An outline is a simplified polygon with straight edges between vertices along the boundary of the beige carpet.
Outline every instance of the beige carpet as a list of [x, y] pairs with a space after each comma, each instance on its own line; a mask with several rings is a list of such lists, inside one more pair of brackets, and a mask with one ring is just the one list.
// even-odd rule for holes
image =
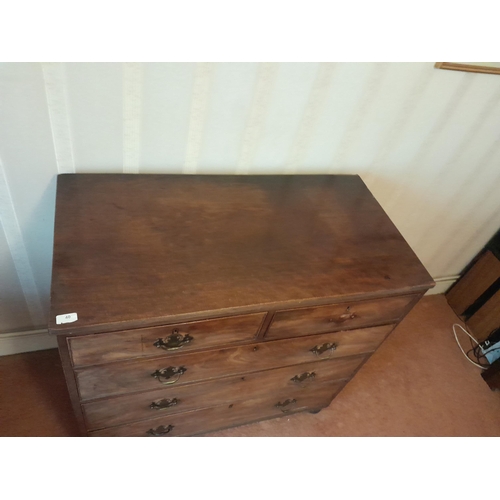
[[[452, 332], [452, 324], [458, 320], [442, 295], [426, 297], [421, 301], [330, 405], [318, 414], [299, 414], [208, 434], [215, 436], [500, 436], [500, 392], [492, 392], [480, 376], [480, 370], [467, 362], [457, 347]], [[56, 349], [0, 358], [0, 436], [77, 436], [77, 428], [71, 409]], [[463, 336], [464, 346], [469, 345]]]

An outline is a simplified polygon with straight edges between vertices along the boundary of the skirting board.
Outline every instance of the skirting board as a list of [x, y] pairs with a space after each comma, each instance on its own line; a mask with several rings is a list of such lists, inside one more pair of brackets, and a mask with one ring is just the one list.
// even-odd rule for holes
[[57, 348], [57, 341], [55, 336], [49, 335], [47, 330], [34, 330], [32, 331], [0, 334], [0, 356], [15, 354], [25, 352]]
[[454, 276], [439, 278], [433, 278], [436, 283], [435, 287], [429, 290], [426, 294], [427, 295], [443, 294], [458, 280], [460, 276], [456, 275], [458, 276]]
[[[56, 348], [57, 346], [56, 338], [48, 334], [47, 330], [34, 330], [34, 331], [0, 334], [0, 356], [47, 349]], [[460, 276], [451, 276], [453, 277], [435, 278], [436, 286], [432, 289], [428, 291], [426, 295], [442, 294], [446, 292]]]

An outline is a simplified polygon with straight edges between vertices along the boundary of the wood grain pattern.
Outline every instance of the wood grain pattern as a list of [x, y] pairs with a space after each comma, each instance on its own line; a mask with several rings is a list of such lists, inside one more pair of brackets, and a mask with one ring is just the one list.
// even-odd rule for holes
[[446, 294], [446, 298], [450, 306], [455, 312], [459, 316], [463, 314], [466, 309], [500, 277], [500, 261], [491, 251], [487, 250], [481, 255], [477, 261], [468, 271]]
[[87, 429], [80, 402], [80, 397], [76, 381], [75, 374], [72, 367], [70, 355], [66, 339], [66, 337], [61, 335], [57, 337], [59, 354], [71, 402], [76, 419], [77, 419], [78, 427], [82, 435], [87, 435]]
[[470, 328], [476, 339], [480, 342], [484, 341], [496, 328], [500, 328], [500, 290], [495, 293], [495, 295], [484, 304], [467, 322], [467, 326]]
[[436, 62], [435, 67], [439, 69], [445, 69], [449, 70], [471, 72], [480, 73], [495, 74], [500, 75], [500, 68], [496, 67], [485, 66], [479, 65], [473, 65], [465, 64], [450, 62]]
[[[266, 313], [258, 313], [251, 315], [239, 316], [187, 323], [175, 324], [159, 327], [140, 329], [123, 332], [84, 336], [68, 339], [74, 366], [83, 366], [139, 357], [157, 356], [164, 354], [174, 354], [182, 352], [251, 341], [255, 337]], [[174, 350], [165, 350], [154, 345], [155, 341], [159, 339], [166, 341], [171, 334], [184, 336], [189, 335], [191, 339], [187, 344], [181, 344], [181, 348]]]
[[[80, 395], [83, 401], [113, 395], [158, 389], [162, 387], [162, 383], [151, 375], [158, 370], [173, 367], [178, 368], [183, 367], [186, 371], [179, 377], [175, 376], [163, 381], [174, 381], [179, 386], [189, 383], [238, 374], [242, 374], [284, 366], [300, 364], [322, 359], [337, 358], [373, 352], [393, 328], [393, 324], [378, 327], [298, 338], [291, 340], [279, 340], [237, 347], [135, 361], [126, 361], [94, 366], [75, 370]], [[321, 346], [328, 343], [335, 343], [338, 347], [333, 351], [328, 350], [318, 355], [310, 351], [316, 346]]]
[[[88, 175], [58, 177], [50, 331], [58, 335], [68, 385], [83, 433], [99, 436], [196, 435], [222, 428], [304, 410], [316, 411], [326, 406], [384, 340], [425, 291], [433, 285], [433, 281], [358, 176], [270, 176]], [[56, 326], [55, 315], [77, 312], [79, 321]]]
[[[409, 246], [358, 176], [218, 176], [74, 174], [58, 176], [50, 318], [49, 328], [52, 333], [99, 333], [228, 315], [264, 311], [278, 307], [299, 307], [340, 300], [424, 291], [435, 284]], [[56, 325], [55, 316], [72, 312], [79, 314], [77, 323]]]
[[270, 339], [293, 337], [308, 334], [315, 334], [355, 328], [383, 323], [395, 322], [402, 317], [407, 307], [416, 296], [410, 295], [369, 301], [347, 302], [340, 304], [293, 310], [281, 311], [276, 313], [272, 321], [265, 338]]
[[[214, 381], [203, 382], [191, 385], [166, 387], [162, 389], [133, 395], [127, 395], [83, 404], [83, 409], [88, 428], [93, 430], [166, 415], [248, 399], [264, 397], [269, 394], [289, 390], [309, 391], [325, 382], [350, 378], [359, 365], [365, 360], [365, 355], [345, 358], [316, 362], [253, 373], [243, 376], [229, 377]], [[165, 400], [176, 403], [163, 409], [151, 408], [151, 404]], [[296, 376], [304, 375], [304, 373], [315, 374], [302, 381], [291, 381]]]
[[[90, 436], [101, 437], [123, 436], [142, 437], [148, 436], [147, 431], [155, 428], [173, 426], [167, 437], [196, 435], [209, 432], [224, 428], [269, 418], [273, 418], [291, 414], [308, 409], [318, 410], [328, 405], [335, 395], [343, 386], [345, 382], [332, 382], [317, 387], [314, 391], [284, 390], [266, 397], [247, 400], [194, 411], [158, 417], [150, 420], [141, 421], [128, 425], [113, 427], [91, 432]], [[295, 401], [285, 413], [275, 406], [276, 404], [285, 402], [288, 398]]]

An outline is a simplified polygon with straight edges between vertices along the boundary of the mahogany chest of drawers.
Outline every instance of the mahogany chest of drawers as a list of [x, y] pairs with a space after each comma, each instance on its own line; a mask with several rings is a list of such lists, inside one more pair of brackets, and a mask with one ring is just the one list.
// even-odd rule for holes
[[183, 436], [194, 435], [305, 410], [315, 412], [326, 407], [434, 282], [358, 176], [228, 176], [65, 174], [58, 176], [49, 332], [56, 334], [71, 400], [83, 435], [95, 436]]

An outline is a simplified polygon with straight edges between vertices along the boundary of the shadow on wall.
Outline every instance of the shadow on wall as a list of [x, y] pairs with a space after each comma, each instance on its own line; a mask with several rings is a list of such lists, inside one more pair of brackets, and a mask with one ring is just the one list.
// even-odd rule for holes
[[37, 287], [39, 298], [44, 316], [42, 324], [34, 325], [34, 328], [46, 328], [48, 319], [50, 303], [50, 290], [52, 265], [54, 225], [55, 202], [57, 175], [54, 175], [43, 192], [41, 197], [29, 219], [24, 232], [23, 231], [32, 269]]
[[[427, 185], [416, 180], [412, 180], [410, 185], [408, 180], [402, 179], [399, 183], [392, 178], [371, 174], [367, 176], [361, 175], [370, 190], [429, 272], [435, 279], [459, 274], [480, 249], [486, 244], [488, 235], [484, 235], [485, 240], [477, 233], [484, 225], [484, 212], [472, 211], [465, 218], [456, 207], [456, 197], [451, 202], [446, 190], [446, 186], [442, 186], [440, 196], [434, 195], [441, 189], [434, 187], [431, 191]], [[472, 233], [479, 237], [466, 239], [463, 235]], [[450, 251], [450, 244], [455, 248]]]
[[28, 331], [35, 329], [32, 325], [31, 319], [24, 301], [20, 301], [18, 297], [9, 296], [7, 295], [1, 298], [1, 326], [0, 335], [3, 333], [14, 333]]

